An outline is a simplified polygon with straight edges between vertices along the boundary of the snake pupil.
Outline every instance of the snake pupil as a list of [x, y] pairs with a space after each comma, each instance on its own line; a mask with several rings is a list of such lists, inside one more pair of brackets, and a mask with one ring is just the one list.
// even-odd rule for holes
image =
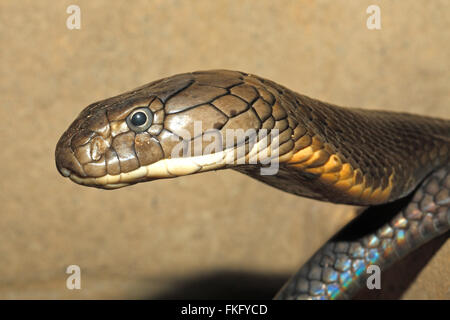
[[145, 113], [143, 112], [136, 112], [132, 117], [131, 119], [131, 123], [135, 126], [140, 126], [147, 122], [147, 117]]

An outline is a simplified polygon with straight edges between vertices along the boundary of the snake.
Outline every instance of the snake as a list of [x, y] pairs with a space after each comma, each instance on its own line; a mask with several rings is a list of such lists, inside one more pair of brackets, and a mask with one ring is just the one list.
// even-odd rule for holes
[[[369, 229], [355, 229], [346, 237], [334, 237], [324, 244], [281, 288], [274, 299], [351, 299], [366, 285], [374, 265], [383, 271], [424, 244], [450, 230], [450, 120], [399, 112], [343, 107], [311, 98], [293, 91], [268, 79], [244, 72], [224, 70], [208, 70], [178, 74], [155, 81], [116, 96], [90, 104], [80, 113], [57, 142], [55, 153], [56, 166], [61, 175], [81, 185], [105, 189], [115, 189], [147, 181], [177, 177], [214, 170], [232, 169], [291, 194], [322, 201], [367, 207], [373, 214], [367, 214]], [[376, 218], [385, 216], [386, 206], [393, 206], [395, 212], [383, 221]]]

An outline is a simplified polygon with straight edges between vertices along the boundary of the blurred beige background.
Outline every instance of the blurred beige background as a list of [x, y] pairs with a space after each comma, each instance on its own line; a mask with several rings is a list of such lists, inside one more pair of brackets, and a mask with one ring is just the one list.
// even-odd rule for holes
[[[114, 192], [81, 187], [59, 176], [54, 164], [54, 148], [60, 135], [86, 105], [163, 77], [182, 72], [219, 68], [241, 70], [269, 78], [301, 93], [341, 105], [404, 111], [450, 118], [450, 104], [450, 13], [448, 0], [349, 1], [345, 0], [298, 1], [178, 1], [174, 0], [132, 1], [21, 1], [5, 0], [0, 2], [0, 115], [2, 122], [0, 133], [2, 178], [0, 182], [0, 298], [94, 298], [271, 297], [286, 279], [316, 250], [355, 215], [355, 209], [302, 199], [271, 188], [232, 171], [222, 171], [137, 185]], [[450, 242], [446, 241], [404, 293], [403, 298], [450, 299]], [[381, 6], [382, 30], [372, 32], [366, 28], [366, 9], [371, 3]], [[65, 289], [66, 266], [78, 264], [82, 271], [82, 290]], [[68, 30], [66, 9], [72, 3], [81, 7], [81, 30]]]

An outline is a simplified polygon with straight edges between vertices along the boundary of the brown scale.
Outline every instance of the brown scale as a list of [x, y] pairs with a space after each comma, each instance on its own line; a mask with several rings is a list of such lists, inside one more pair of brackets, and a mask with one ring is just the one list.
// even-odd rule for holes
[[241, 85], [231, 88], [230, 92], [234, 95], [239, 97], [248, 103], [250, 103], [255, 100], [258, 96], [258, 94], [255, 88], [254, 87], [247, 84], [241, 84]]
[[238, 96], [229, 94], [221, 97], [213, 101], [212, 102], [213, 105], [223, 112], [226, 116], [231, 117], [241, 113], [249, 108], [249, 106], [247, 102]]
[[148, 165], [152, 163], [156, 160], [157, 161], [163, 158], [163, 151], [160, 145], [156, 139], [146, 132], [143, 132], [136, 135], [134, 144], [137, 157], [141, 165]]

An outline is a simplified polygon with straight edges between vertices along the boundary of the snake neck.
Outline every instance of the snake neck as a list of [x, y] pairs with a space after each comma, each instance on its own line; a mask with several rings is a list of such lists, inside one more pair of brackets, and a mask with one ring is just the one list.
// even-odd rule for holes
[[393, 201], [407, 195], [429, 174], [437, 167], [443, 166], [449, 162], [450, 138], [450, 121], [405, 113], [345, 108], [322, 102], [294, 92], [269, 80], [257, 78], [276, 98], [273, 107], [280, 105], [292, 120], [292, 138], [294, 142], [293, 150], [289, 155], [280, 158], [280, 169], [275, 176], [260, 176], [256, 167], [248, 166], [235, 168], [239, 171], [270, 185], [291, 193], [310, 198], [338, 203], [361, 205], [373, 205]]

